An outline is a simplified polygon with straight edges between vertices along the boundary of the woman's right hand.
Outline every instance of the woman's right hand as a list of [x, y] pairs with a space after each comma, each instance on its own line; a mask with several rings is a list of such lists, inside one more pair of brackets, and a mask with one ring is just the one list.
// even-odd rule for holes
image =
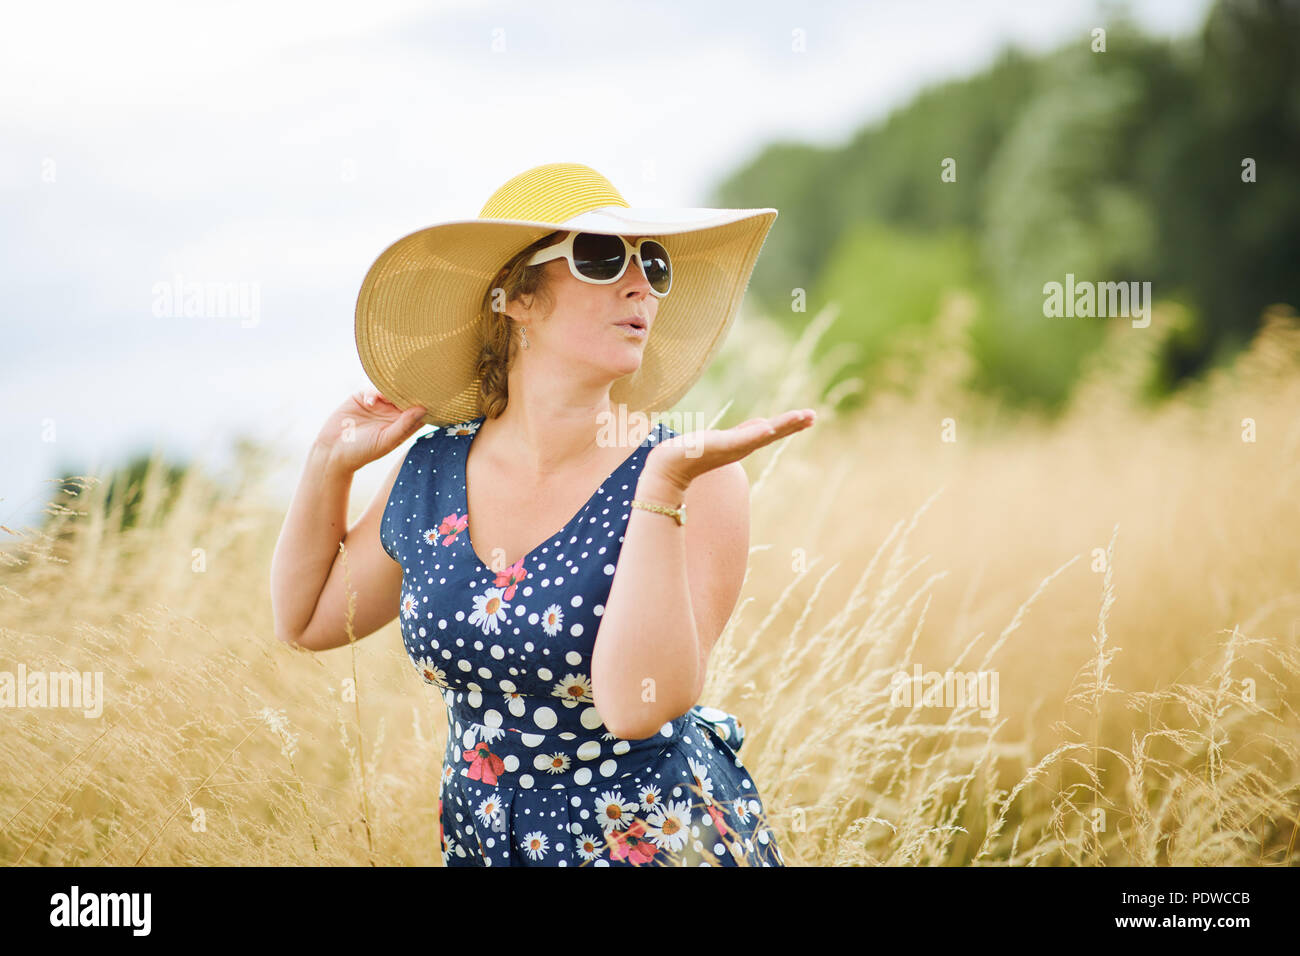
[[387, 455], [419, 429], [426, 411], [422, 406], [413, 406], [402, 412], [373, 388], [365, 388], [349, 396], [330, 416], [322, 427], [315, 442], [316, 447], [326, 454], [331, 466], [353, 473], [370, 462]]

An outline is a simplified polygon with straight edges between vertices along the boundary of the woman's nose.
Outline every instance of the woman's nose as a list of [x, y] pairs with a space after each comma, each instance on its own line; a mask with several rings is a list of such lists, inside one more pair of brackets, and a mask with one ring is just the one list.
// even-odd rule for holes
[[651, 287], [638, 258], [634, 254], [628, 264], [624, 278], [629, 288], [636, 289], [648, 293]]

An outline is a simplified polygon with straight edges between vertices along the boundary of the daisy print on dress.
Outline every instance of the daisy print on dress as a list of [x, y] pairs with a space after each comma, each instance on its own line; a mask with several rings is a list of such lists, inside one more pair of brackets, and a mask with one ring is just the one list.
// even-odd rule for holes
[[608, 834], [614, 830], [626, 828], [637, 810], [639, 805], [635, 802], [626, 800], [618, 791], [606, 791], [600, 795], [596, 817], [597, 821]]
[[480, 422], [476, 420], [471, 420], [450, 426], [444, 427], [444, 433], [451, 436], [461, 437], [464, 436], [472, 436], [478, 429]]
[[506, 612], [502, 588], [488, 588], [483, 595], [474, 595], [473, 600], [474, 610], [469, 617], [469, 623], [480, 626], [485, 634], [500, 634], [499, 624], [508, 620]]
[[502, 805], [498, 794], [494, 792], [482, 801], [474, 812], [482, 824], [490, 829], [496, 829], [501, 821]]
[[[508, 711], [515, 717], [523, 716], [526, 711], [526, 701], [524, 696], [513, 689], [513, 684], [510, 689], [503, 694], [503, 697]], [[504, 685], [510, 684], [510, 681], [502, 681], [503, 689], [505, 689]]]
[[646, 834], [658, 847], [675, 852], [683, 847], [687, 838], [691, 817], [689, 803], [684, 801], [670, 801], [655, 807], [646, 817]]
[[594, 704], [594, 700], [589, 679], [585, 674], [576, 674], [569, 673], [553, 687], [552, 695], [560, 698], [566, 707], [572, 708], [584, 704]]
[[578, 837], [577, 850], [580, 857], [585, 861], [591, 861], [599, 859], [605, 850], [606, 841], [583, 833]]
[[706, 804], [712, 804], [713, 783], [709, 776], [707, 766], [694, 758], [687, 757], [691, 772], [695, 778], [694, 782], [701, 792], [701, 796]]
[[490, 744], [505, 736], [505, 730], [498, 727], [492, 727], [476, 722], [470, 722], [466, 735], [466, 745], [471, 746], [476, 735], [481, 742]]
[[405, 592], [402, 596], [400, 606], [401, 613], [404, 619], [410, 619], [415, 617], [416, 613], [417, 602], [415, 596], [410, 592]]
[[534, 762], [535, 769], [554, 774], [562, 773], [569, 769], [570, 760], [567, 754], [559, 753], [539, 755]]
[[746, 800], [741, 799], [734, 802], [731, 808], [734, 815], [739, 823], [744, 824], [748, 823], [750, 818], [750, 807]]
[[545, 611], [542, 618], [542, 625], [543, 629], [548, 636], [555, 636], [559, 631], [563, 622], [563, 612], [558, 604], [552, 604]]
[[520, 846], [533, 860], [540, 860], [547, 852], [547, 836], [540, 831], [534, 831], [526, 834]]
[[416, 668], [426, 682], [444, 689], [449, 688], [445, 672], [438, 667], [433, 660], [426, 656], [415, 661]]

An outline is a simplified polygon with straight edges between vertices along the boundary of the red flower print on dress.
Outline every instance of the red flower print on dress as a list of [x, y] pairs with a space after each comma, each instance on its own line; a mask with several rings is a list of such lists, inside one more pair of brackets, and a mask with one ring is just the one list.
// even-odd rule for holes
[[443, 546], [451, 544], [462, 531], [466, 530], [468, 523], [468, 515], [459, 515], [455, 511], [442, 519], [436, 532], [432, 529], [425, 533], [426, 543], [434, 544], [438, 535], [445, 536], [441, 542]]
[[506, 587], [502, 596], [504, 601], [509, 601], [513, 599], [516, 588], [529, 574], [523, 570], [524, 558], [520, 558], [518, 562], [502, 571], [497, 573], [494, 583], [496, 587]]
[[715, 803], [709, 802], [706, 807], [720, 833], [725, 834], [736, 835], [726, 822], [726, 818], [724, 813]]
[[626, 859], [634, 865], [650, 861], [655, 855], [658, 849], [646, 836], [645, 822], [637, 818], [626, 831], [614, 830], [606, 835], [614, 843], [610, 858], [618, 860]]
[[498, 756], [491, 753], [486, 743], [481, 742], [472, 749], [463, 751], [464, 760], [472, 762], [467, 774], [470, 779], [479, 780], [488, 785], [495, 785], [500, 775], [505, 772], [504, 761]]

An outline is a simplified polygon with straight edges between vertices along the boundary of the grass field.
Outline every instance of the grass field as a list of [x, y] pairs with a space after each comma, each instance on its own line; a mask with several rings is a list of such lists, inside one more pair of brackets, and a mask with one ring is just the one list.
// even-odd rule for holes
[[[1155, 410], [1136, 401], [1162, 318], [1143, 331], [1118, 326], [1065, 418], [1049, 425], [990, 406], [964, 393], [963, 304], [951, 299], [937, 340], [898, 365], [897, 388], [852, 416], [835, 416], [815, 395], [829, 369], [808, 359], [823, 316], [793, 345], [753, 317], [733, 332], [718, 372], [683, 404], [735, 420], [809, 405], [820, 409], [816, 427], [747, 459], [752, 488], [751, 563], [739, 606], [713, 654], [702, 702], [734, 712], [748, 729], [741, 756], [757, 782], [787, 862], [799, 865], [1295, 865], [1300, 817], [1300, 508], [1300, 332], [1292, 315], [1277, 312], [1237, 364]], [[137, 489], [134, 524], [120, 531], [123, 495], [105, 506], [103, 481], [87, 479], [45, 529], [5, 529], [0, 581], [1, 670], [103, 672], [103, 715], [33, 707], [0, 710], [0, 861], [9, 864], [439, 864], [436, 809], [446, 729], [443, 701], [409, 666], [395, 622], [350, 647], [318, 654], [291, 649], [272, 637], [268, 567], [287, 502], [270, 499], [258, 480], [272, 458], [250, 458], [246, 482], [223, 491], [195, 470], [169, 489], [157, 469]], [[982, 674], [998, 705], [899, 706], [890, 688], [920, 671]], [[306, 449], [275, 449], [277, 459], [299, 460]]]

